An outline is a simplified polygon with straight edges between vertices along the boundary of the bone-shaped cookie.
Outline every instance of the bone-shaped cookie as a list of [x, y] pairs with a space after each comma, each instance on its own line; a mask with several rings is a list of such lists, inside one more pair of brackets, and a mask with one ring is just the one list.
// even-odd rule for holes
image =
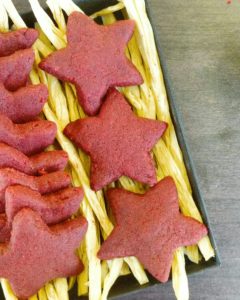
[[5, 87], [7, 89], [11, 91], [14, 91], [23, 86], [25, 86], [28, 80], [30, 71], [31, 71], [34, 60], [34, 53], [32, 49], [26, 49], [24, 50], [20, 50], [9, 56], [5, 57], [0, 57], [0, 83], [2, 83]]
[[7, 221], [6, 215], [5, 213], [1, 213], [0, 216], [0, 243], [5, 243], [10, 240], [11, 230], [9, 223]]
[[56, 278], [63, 277], [67, 277], [79, 274], [82, 270], [83, 266], [77, 255], [76, 250], [80, 243], [87, 229], [87, 221], [82, 217], [49, 227], [45, 224], [39, 214], [28, 208], [24, 208], [14, 218], [10, 242], [6, 244], [0, 244], [0, 277], [8, 279], [13, 290], [16, 296], [21, 299], [26, 299], [34, 294], [47, 282]]
[[23, 49], [30, 48], [34, 42], [35, 42], [38, 37], [38, 31], [34, 29], [30, 29], [24, 28], [25, 29], [20, 29], [15, 31], [9, 32], [1, 32], [0, 35], [0, 56], [6, 56], [14, 53], [15, 51]]
[[13, 219], [17, 212], [26, 207], [30, 208], [35, 211], [41, 216], [45, 223], [50, 224], [56, 224], [69, 218], [72, 214], [76, 212], [79, 207], [83, 197], [83, 193], [82, 189], [78, 188], [67, 188], [54, 193], [43, 195], [36, 191], [32, 190], [28, 187], [17, 185], [8, 187], [5, 193], [5, 199], [6, 203], [5, 208], [5, 214], [0, 214], [0, 243], [8, 240], [10, 235], [12, 224]]
[[10, 92], [5, 88], [3, 84], [0, 84], [0, 112], [10, 118], [13, 122], [17, 123], [21, 123], [29, 121], [34, 120], [42, 110], [43, 106], [47, 100], [48, 96], [48, 92], [47, 88], [44, 84], [34, 85], [30, 85], [21, 88], [14, 92]]
[[0, 142], [5, 143], [17, 149], [25, 154], [30, 155], [41, 151], [48, 146], [52, 144], [55, 138], [56, 133], [57, 129], [56, 124], [52, 122], [44, 120], [38, 120], [30, 122], [23, 124], [15, 124], [6, 116], [0, 113]]
[[8, 186], [17, 185], [21, 185], [29, 187], [33, 190], [37, 191], [41, 194], [45, 194], [49, 193], [54, 192], [67, 187], [70, 185], [71, 181], [70, 175], [65, 172], [61, 171], [53, 172], [54, 173], [45, 174], [41, 176], [33, 176], [27, 175], [21, 172], [11, 168], [4, 168], [0, 170], [0, 213], [4, 212], [5, 206], [5, 192]]
[[68, 160], [68, 156], [66, 152], [61, 150], [49, 151], [39, 153], [29, 157], [24, 154], [18, 150], [4, 143], [0, 143], [0, 168], [13, 168], [26, 174], [33, 175], [39, 175], [43, 174], [57, 171], [62, 170], [66, 167]]

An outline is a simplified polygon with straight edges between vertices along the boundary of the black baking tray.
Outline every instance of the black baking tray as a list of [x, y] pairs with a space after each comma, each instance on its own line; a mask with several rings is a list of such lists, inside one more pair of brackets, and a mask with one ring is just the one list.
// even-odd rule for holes
[[[157, 48], [161, 61], [162, 68], [170, 107], [170, 111], [177, 136], [183, 155], [184, 160], [191, 185], [195, 202], [199, 209], [205, 224], [207, 225], [209, 232], [210, 239], [215, 251], [215, 257], [206, 262], [204, 260], [199, 264], [192, 263], [186, 259], [186, 265], [187, 273], [191, 274], [206, 270], [206, 269], [220, 265], [220, 259], [213, 233], [210, 224], [204, 201], [201, 194], [195, 169], [184, 135], [181, 117], [177, 107], [177, 99], [175, 99], [171, 91], [171, 86], [169, 82], [167, 70], [165, 66], [164, 60], [161, 56], [161, 45], [157, 39], [157, 35], [161, 35], [161, 32], [156, 33], [154, 29], [154, 20], [151, 16], [151, 7], [146, 0], [147, 12], [154, 31]], [[138, 284], [132, 275], [124, 276], [119, 278], [111, 290], [110, 295], [110, 299], [116, 299], [120, 297], [127, 296], [160, 283], [149, 275], [149, 283], [145, 285], [141, 286]], [[115, 0], [75, 0], [74, 2], [80, 6], [87, 15], [91, 14], [101, 9], [117, 3]], [[21, 15], [28, 26], [33, 27], [34, 22], [36, 21], [29, 7], [29, 10]], [[70, 291], [70, 300], [87, 299], [87, 297], [78, 297], [76, 286]], [[3, 294], [0, 292], [0, 298], [3, 299]]]

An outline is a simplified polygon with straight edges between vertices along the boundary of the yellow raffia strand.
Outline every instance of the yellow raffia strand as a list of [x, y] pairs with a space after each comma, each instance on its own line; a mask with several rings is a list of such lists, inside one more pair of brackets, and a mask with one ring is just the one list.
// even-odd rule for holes
[[69, 114], [71, 121], [74, 121], [80, 118], [84, 118], [85, 116], [85, 114], [81, 108], [78, 104], [78, 103], [77, 99], [73, 90], [74, 86], [73, 88], [70, 84], [66, 84], [65, 82], [64, 86], [65, 88], [65, 92], [68, 103], [68, 108]]
[[1, 285], [3, 290], [3, 294], [4, 294], [6, 300], [18, 300], [18, 299], [14, 294], [9, 283], [6, 279], [1, 279]]
[[[56, 115], [56, 116], [60, 121], [61, 119], [61, 130], [63, 130], [69, 122], [69, 116], [67, 106], [67, 101], [61, 85], [59, 81], [53, 76], [49, 75], [47, 75], [47, 79], [49, 94], [49, 100], [48, 100], [50, 104], [52, 109]], [[60, 105], [56, 105], [56, 98], [59, 104]]]
[[35, 15], [37, 19], [44, 19], [44, 21], [41, 27], [43, 31], [48, 38], [56, 49], [60, 49], [66, 46], [66, 35], [62, 33], [60, 29], [56, 27], [51, 19], [47, 14], [42, 8], [39, 3], [38, 0], [29, 0], [30, 4]]
[[[85, 237], [86, 249], [88, 258], [89, 270], [89, 275], [88, 273], [89, 278], [84, 278], [80, 277], [78, 278], [87, 279], [80, 281], [81, 285], [78, 288], [79, 295], [83, 295], [86, 292], [87, 282], [89, 287], [89, 299], [100, 299], [101, 295], [101, 264], [99, 260], [96, 255], [100, 247], [99, 233], [99, 229], [96, 225], [95, 219], [91, 209], [87, 203], [87, 201], [83, 201], [81, 207], [83, 215], [87, 217], [88, 221], [88, 233]], [[72, 174], [73, 182], [75, 186], [81, 186], [78, 176], [74, 170], [72, 170]], [[96, 226], [92, 226], [93, 223]], [[78, 275], [82, 277], [82, 274]]]
[[101, 272], [102, 276], [101, 281], [102, 286], [103, 286], [105, 278], [106, 277], [109, 270], [108, 267], [108, 263], [105, 259], [103, 262], [102, 260], [101, 266], [102, 270]]
[[[179, 170], [172, 156], [163, 140], [161, 140], [155, 145], [154, 150], [155, 158], [160, 167], [163, 172], [164, 176], [171, 176], [174, 178], [178, 191], [180, 208], [184, 215], [192, 217], [203, 223], [201, 215], [196, 206], [191, 194], [187, 188]], [[214, 256], [214, 251], [212, 247], [208, 235], [199, 241], [198, 245], [206, 261], [207, 260]], [[188, 249], [188, 253], [190, 251], [197, 251], [197, 247], [193, 247]], [[198, 256], [194, 253], [189, 255], [189, 258]], [[164, 161], [167, 162], [169, 163], [165, 165]]]
[[124, 260], [120, 274], [120, 276], [125, 276], [131, 274], [130, 270], [126, 262]]
[[119, 276], [119, 273], [120, 275], [123, 264], [123, 260], [121, 259], [114, 259], [114, 260], [111, 267], [110, 271], [106, 276], [104, 280], [103, 287], [103, 292], [101, 298], [101, 300], [106, 300], [109, 292], [111, 288]]
[[185, 265], [184, 252], [183, 248], [179, 248], [179, 249], [175, 251], [173, 259], [172, 268], [172, 282], [174, 291], [177, 299], [180, 300], [188, 300], [189, 298], [189, 292], [187, 274], [186, 275]]
[[68, 286], [68, 290], [71, 290], [74, 286], [76, 282], [77, 278], [77, 276], [73, 276], [69, 278]]
[[199, 247], [197, 245], [193, 245], [191, 246], [187, 246], [185, 249], [185, 253], [191, 261], [197, 264], [201, 261], [202, 257], [199, 251], [198, 251], [195, 249]]
[[9, 29], [8, 15], [3, 4], [2, 0], [0, 0], [0, 30], [3, 32], [10, 30]]
[[[78, 251], [79, 252], [79, 256], [81, 259], [84, 266], [84, 270], [77, 276], [78, 290], [78, 296], [85, 295], [88, 293], [88, 289], [89, 273], [88, 268], [89, 270], [89, 263], [88, 256], [86, 250], [86, 242], [85, 238], [82, 242], [80, 247]], [[71, 287], [69, 283], [69, 285], [69, 290]]]
[[90, 17], [94, 19], [94, 18], [101, 17], [105, 15], [108, 15], [109, 13], [113, 13], [118, 11], [124, 8], [124, 4], [122, 3], [118, 3], [118, 4], [111, 6], [110, 6], [95, 13], [90, 16]]
[[35, 42], [36, 49], [37, 48], [41, 54], [45, 57], [47, 56], [53, 51], [52, 48], [51, 48], [46, 45], [39, 39]]
[[[84, 240], [81, 245], [78, 252], [79, 252], [79, 255], [82, 261], [84, 266], [84, 270], [81, 272], [79, 276], [75, 276], [70, 278], [69, 280], [69, 284], [68, 289], [70, 290], [73, 286], [76, 281], [76, 277], [78, 282], [78, 294], [79, 296], [84, 295], [88, 293], [88, 258], [85, 249], [86, 245], [85, 240]], [[76, 115], [74, 110], [70, 110], [69, 113], [69, 117], [72, 122], [74, 117], [74, 119], [78, 119], [78, 115], [77, 113]], [[70, 94], [66, 93], [66, 95], [68, 102], [70, 98]], [[65, 93], [66, 91], [66, 89], [70, 89], [70, 87], [66, 85], [65, 86]], [[39, 28], [39, 30], [42, 34], [41, 28], [37, 25]], [[48, 41], [47, 37], [46, 38]]]
[[158, 55], [155, 44], [154, 37], [151, 25], [146, 13], [145, 4], [145, 0], [121, 0], [125, 5], [128, 14], [130, 18], [135, 20], [138, 29], [136, 33], [137, 41], [143, 58], [144, 64], [146, 68], [146, 73], [147, 77], [150, 82], [156, 104], [157, 112], [158, 119], [162, 120], [168, 123], [169, 125], [167, 132], [165, 134], [164, 138], [170, 151], [172, 152], [179, 165], [187, 183], [189, 189], [191, 189], [187, 175], [180, 148], [178, 144], [174, 128], [170, 117], [168, 101], [162, 73]]
[[38, 300], [38, 296], [36, 295], [34, 295], [32, 296], [27, 300]]
[[55, 280], [54, 279], [53, 283], [59, 300], [61, 299], [62, 300], [69, 300], [68, 291], [68, 283], [66, 278], [59, 278]]
[[46, 293], [45, 288], [41, 288], [38, 293], [38, 296], [39, 300], [48, 300]]
[[61, 32], [66, 32], [66, 24], [64, 16], [62, 10], [56, 2], [57, 1], [51, 1], [47, 0], [46, 2], [50, 9], [53, 15], [54, 19], [57, 23], [58, 27], [59, 28]]
[[69, 15], [73, 12], [76, 11], [80, 12], [84, 13], [83, 12], [73, 1], [69, 0], [56, 0], [56, 1], [61, 9], [66, 12], [67, 15]]
[[[56, 49], [52, 46], [52, 45], [48, 38], [47, 37], [41, 29], [38, 23], [35, 23], [35, 27], [38, 31], [39, 35], [39, 39], [35, 42], [38, 43], [39, 43], [37, 48], [42, 48], [43, 46], [43, 50], [44, 50], [48, 49], [46, 53], [42, 55], [44, 56], [44, 57], [48, 55], [53, 51]], [[40, 45], [41, 43], [42, 47]]]
[[[14, 24], [16, 27], [17, 28], [25, 28], [27, 27], [25, 23], [17, 11], [12, 1], [5, 0], [1, 0], [1, 1], [3, 4], [8, 15], [11, 20], [14, 20]], [[8, 29], [9, 31], [9, 28]]]
[[45, 290], [48, 300], [62, 300], [60, 299], [59, 299], [56, 291], [53, 284], [51, 283], [49, 283], [45, 285]]

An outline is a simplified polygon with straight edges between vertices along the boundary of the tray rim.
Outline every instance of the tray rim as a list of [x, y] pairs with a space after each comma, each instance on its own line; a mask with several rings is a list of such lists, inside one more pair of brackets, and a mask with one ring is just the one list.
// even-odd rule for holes
[[[190, 153], [188, 144], [183, 123], [183, 118], [177, 106], [176, 100], [171, 90], [171, 85], [167, 76], [167, 68], [164, 59], [162, 55], [161, 46], [158, 38], [160, 34], [156, 30], [154, 18], [152, 15], [149, 0], [145, 0], [146, 6], [146, 11], [152, 27], [156, 46], [161, 66], [168, 99], [170, 112], [179, 144], [182, 152], [188, 175], [193, 192], [195, 202], [203, 218], [205, 225], [207, 225], [211, 242], [215, 252], [215, 257], [206, 262], [201, 263], [197, 265], [192, 263], [186, 266], [188, 276], [205, 271], [208, 269], [220, 266], [221, 262], [219, 251], [217, 247], [214, 235], [207, 211], [205, 202], [202, 196], [198, 183], [199, 181], [196, 169]], [[149, 279], [149, 283], [142, 286], [134, 283], [132, 288], [127, 291], [115, 291], [118, 287], [118, 282], [122, 280], [127, 282], [135, 280], [132, 275], [130, 275], [120, 278], [111, 290], [109, 299], [117, 299], [138, 293], [144, 290], [149, 290], [150, 288], [162, 284], [154, 279], [148, 274]], [[84, 6], [86, 6], [94, 11], [117, 3], [117, 0], [75, 0], [73, 1], [84, 10]], [[20, 14], [27, 24], [28, 25], [32, 25], [35, 19], [31, 10]], [[83, 299], [87, 299], [87, 297], [78, 297], [76, 291], [76, 283], [75, 286], [69, 293], [71, 300]], [[97, 9], [93, 8], [97, 5]], [[167, 281], [170, 282], [171, 278]]]

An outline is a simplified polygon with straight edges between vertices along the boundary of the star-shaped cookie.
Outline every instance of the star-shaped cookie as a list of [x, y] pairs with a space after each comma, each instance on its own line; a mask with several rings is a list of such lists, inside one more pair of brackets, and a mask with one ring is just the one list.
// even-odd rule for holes
[[39, 64], [40, 68], [62, 80], [73, 83], [76, 87], [79, 101], [86, 113], [90, 115], [95, 115], [101, 106], [102, 100], [109, 87], [136, 85], [141, 84], [143, 81], [141, 76], [134, 66], [125, 56], [124, 50], [133, 33], [135, 24], [133, 20], [129, 20], [119, 21], [111, 25], [99, 25], [90, 18], [83, 14], [78, 12], [74, 12], [68, 17], [67, 30], [67, 36], [68, 44], [66, 48], [56, 51], [45, 59]]
[[152, 185], [157, 182], [154, 163], [150, 152], [157, 140], [161, 137], [167, 126], [167, 124], [163, 122], [137, 117], [133, 112], [121, 93], [112, 88], [108, 92], [106, 98], [98, 116], [87, 118], [70, 123], [64, 130], [65, 135], [79, 147], [91, 156], [91, 185], [94, 190], [98, 190], [110, 183], [118, 179], [120, 176], [125, 175], [140, 182]]
[[16, 296], [21, 299], [26, 299], [34, 294], [47, 282], [56, 278], [63, 277], [67, 277], [79, 274], [83, 270], [83, 265], [75, 253], [87, 229], [87, 221], [82, 217], [49, 227], [45, 224], [37, 213], [28, 208], [24, 208], [15, 217], [13, 223], [13, 227], [9, 244], [0, 244], [0, 277], [8, 279], [13, 290]]
[[120, 189], [114, 189], [108, 190], [107, 195], [116, 222], [116, 226], [108, 238], [103, 244], [98, 254], [98, 258], [107, 260], [119, 257], [136, 256], [148, 271], [157, 279], [162, 282], [166, 282], [169, 276], [173, 254], [174, 250], [182, 246], [192, 245], [196, 243], [207, 234], [207, 228], [201, 223], [192, 218], [183, 216], [179, 211], [178, 198], [176, 187], [171, 177], [166, 177], [143, 195], [136, 194]]

